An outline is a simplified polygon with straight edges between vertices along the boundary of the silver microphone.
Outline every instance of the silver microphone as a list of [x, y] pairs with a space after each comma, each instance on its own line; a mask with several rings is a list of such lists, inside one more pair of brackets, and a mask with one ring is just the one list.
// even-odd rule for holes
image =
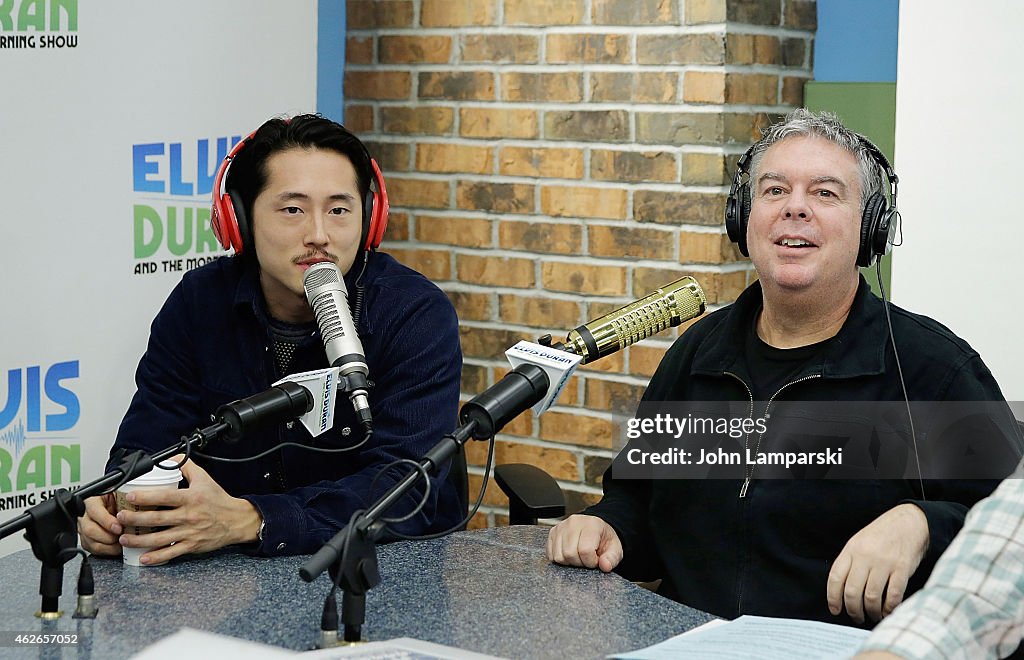
[[310, 267], [304, 274], [303, 284], [307, 299], [313, 310], [331, 366], [338, 369], [346, 392], [353, 404], [356, 414], [364, 424], [369, 424], [371, 419], [367, 394], [368, 380], [368, 370], [362, 345], [355, 328], [349, 308], [347, 289], [337, 265], [330, 262], [321, 262]]

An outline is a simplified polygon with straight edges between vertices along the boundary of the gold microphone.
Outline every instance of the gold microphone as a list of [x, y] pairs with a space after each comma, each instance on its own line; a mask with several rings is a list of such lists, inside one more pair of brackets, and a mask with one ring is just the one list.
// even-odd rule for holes
[[578, 327], [568, 333], [564, 346], [558, 348], [582, 356], [582, 363], [588, 363], [613, 353], [664, 330], [701, 315], [705, 311], [706, 297], [698, 283], [691, 277], [685, 276], [638, 300]]

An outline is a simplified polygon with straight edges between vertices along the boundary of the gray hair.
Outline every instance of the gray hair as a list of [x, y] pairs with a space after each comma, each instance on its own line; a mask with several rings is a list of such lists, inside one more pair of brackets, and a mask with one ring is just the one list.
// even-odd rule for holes
[[871, 194], [881, 191], [886, 179], [882, 167], [870, 152], [867, 139], [844, 126], [836, 114], [826, 111], [815, 113], [803, 108], [799, 108], [788, 113], [783, 121], [774, 124], [764, 130], [762, 139], [752, 147], [749, 169], [751, 188], [754, 188], [758, 168], [764, 152], [775, 143], [790, 137], [821, 137], [839, 146], [853, 154], [857, 158], [861, 192], [860, 208], [862, 213]]

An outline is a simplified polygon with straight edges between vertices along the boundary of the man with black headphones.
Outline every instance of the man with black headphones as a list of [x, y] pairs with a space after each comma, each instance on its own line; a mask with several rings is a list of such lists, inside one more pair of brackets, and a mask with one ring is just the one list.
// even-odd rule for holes
[[[659, 593], [727, 619], [746, 614], [812, 619], [854, 625], [869, 625], [894, 609], [908, 591], [918, 588], [964, 521], [965, 512], [1011, 471], [1021, 455], [1016, 426], [995, 380], [976, 352], [941, 324], [879, 301], [858, 271], [889, 250], [896, 224], [896, 175], [879, 149], [828, 113], [816, 114], [800, 109], [773, 126], [742, 156], [727, 204], [726, 223], [730, 237], [753, 262], [759, 277], [733, 304], [698, 321], [669, 349], [646, 391], [643, 402], [748, 402], [753, 416], [765, 419], [766, 431], [749, 433], [737, 443], [753, 456], [806, 440], [796, 434], [815, 432], [794, 423], [797, 402], [905, 402], [908, 414], [911, 401], [995, 401], [996, 414], [976, 421], [968, 433], [995, 438], [994, 445], [1005, 449], [1006, 470], [988, 479], [906, 479], [881, 480], [773, 479], [758, 465], [745, 465], [742, 479], [616, 479], [614, 466], [604, 474], [602, 502], [552, 528], [547, 545], [548, 557], [557, 563], [616, 571], [634, 580], [662, 579]], [[890, 205], [883, 190], [887, 179], [893, 201]]]
[[[167, 507], [160, 511], [115, 512], [111, 495], [90, 499], [79, 527], [83, 548], [98, 554], [119, 554], [122, 547], [158, 548], [142, 555], [142, 564], [156, 564], [187, 553], [203, 552], [238, 543], [261, 555], [312, 553], [350, 521], [352, 513], [373, 503], [439, 440], [456, 422], [460, 385], [461, 355], [456, 314], [445, 294], [423, 276], [377, 250], [387, 222], [388, 203], [382, 174], [359, 139], [339, 124], [314, 114], [286, 119], [271, 119], [234, 148], [221, 166], [214, 188], [213, 229], [225, 248], [234, 248], [235, 254], [186, 273], [153, 322], [148, 347], [137, 368], [137, 390], [111, 449], [111, 464], [126, 450], [156, 451], [174, 445], [180, 436], [207, 423], [208, 416], [222, 405], [261, 392], [286, 375], [329, 367], [324, 345], [304, 290], [304, 272], [316, 263], [331, 262], [338, 267], [353, 298], [353, 316], [369, 370], [373, 433], [362, 447], [364, 432], [349, 401], [339, 395], [332, 429], [313, 439], [300, 424], [277, 425], [250, 432], [237, 444], [211, 443], [202, 456], [181, 466], [189, 488], [138, 497], [136, 504]], [[427, 490], [421, 485], [395, 506], [391, 517], [411, 514], [409, 519], [392, 527], [402, 534], [416, 534], [447, 529], [463, 518], [460, 495], [443, 468]], [[126, 526], [165, 528], [148, 534], [125, 534]], [[325, 450], [355, 449], [346, 453], [316, 453], [309, 446]], [[285, 441], [306, 446], [278, 448]], [[257, 461], [237, 462], [265, 452]]]

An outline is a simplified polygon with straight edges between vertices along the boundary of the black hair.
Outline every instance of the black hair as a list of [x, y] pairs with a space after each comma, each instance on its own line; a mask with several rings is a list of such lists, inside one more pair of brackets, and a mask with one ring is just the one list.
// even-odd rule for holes
[[276, 153], [294, 148], [331, 150], [348, 158], [355, 170], [360, 197], [365, 203], [372, 177], [370, 156], [365, 146], [357, 137], [342, 125], [317, 114], [303, 114], [288, 119], [274, 118], [267, 121], [256, 131], [233, 159], [225, 184], [226, 189], [241, 199], [244, 212], [251, 222], [254, 201], [267, 183], [266, 161]]

